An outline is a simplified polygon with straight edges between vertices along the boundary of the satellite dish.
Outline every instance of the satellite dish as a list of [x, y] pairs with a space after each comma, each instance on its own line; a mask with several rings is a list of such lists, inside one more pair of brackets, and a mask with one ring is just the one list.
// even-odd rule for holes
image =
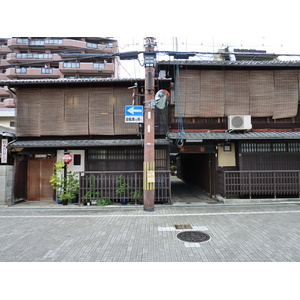
[[170, 93], [166, 90], [162, 89], [157, 92], [155, 96], [155, 105], [160, 109], [164, 109], [170, 96]]

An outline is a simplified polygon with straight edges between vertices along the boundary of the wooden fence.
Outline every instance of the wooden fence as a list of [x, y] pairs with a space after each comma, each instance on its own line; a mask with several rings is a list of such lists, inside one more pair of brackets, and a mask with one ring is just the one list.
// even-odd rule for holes
[[[101, 199], [108, 199], [115, 203], [121, 202], [122, 199], [126, 199], [130, 203], [143, 204], [143, 171], [86, 171], [79, 174], [80, 178], [79, 204], [94, 198]], [[171, 182], [170, 171], [155, 171], [155, 203], [171, 203]], [[118, 193], [122, 184], [124, 188], [124, 193]], [[141, 199], [139, 200], [134, 196], [141, 195]]]
[[219, 192], [223, 197], [232, 196], [247, 196], [250, 198], [253, 196], [271, 196], [275, 198], [285, 196], [296, 196], [300, 197], [300, 170], [273, 170], [271, 171], [224, 171], [218, 172], [218, 180]]

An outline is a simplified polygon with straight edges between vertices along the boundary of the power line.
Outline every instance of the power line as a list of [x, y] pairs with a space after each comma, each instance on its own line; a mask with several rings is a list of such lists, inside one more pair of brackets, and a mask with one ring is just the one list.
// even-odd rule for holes
[[[17, 67], [30, 65], [51, 63], [60, 62], [79, 61], [87, 59], [104, 58], [112, 58], [118, 56], [122, 60], [133, 60], [137, 59], [140, 54], [150, 53], [149, 51], [130, 51], [128, 52], [121, 52], [109, 54], [100, 54], [92, 55], [89, 53], [80, 54], [76, 54], [68, 53], [68, 55], [77, 57], [73, 58], [68, 58], [56, 60], [32, 62], [17, 63], [5, 65], [0, 66], [0, 69], [5, 69], [13, 67]], [[185, 52], [177, 51], [168, 51], [163, 50], [159, 51], [150, 51], [154, 54], [162, 54], [175, 57], [173, 59], [188, 59], [191, 57], [199, 57], [207, 55], [227, 54], [222, 52], [200, 51]], [[270, 56], [270, 53], [265, 53], [257, 52], [249, 50], [249, 52], [239, 53], [240, 56], [247, 55], [247, 56], [251, 55], [256, 56], [258, 55], [262, 57], [265, 56]], [[278, 54], [272, 53], [272, 55], [275, 55], [287, 57], [300, 57], [300, 54], [282, 53]], [[58, 54], [63, 57], [65, 53]]]

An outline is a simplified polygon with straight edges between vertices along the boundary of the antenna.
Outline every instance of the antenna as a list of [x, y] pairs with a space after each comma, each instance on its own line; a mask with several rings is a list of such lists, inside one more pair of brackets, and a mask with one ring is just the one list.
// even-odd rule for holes
[[164, 109], [166, 105], [167, 103], [168, 105], [168, 100], [170, 96], [170, 94], [167, 90], [163, 90], [163, 89], [157, 92], [155, 96], [155, 105], [160, 109]]

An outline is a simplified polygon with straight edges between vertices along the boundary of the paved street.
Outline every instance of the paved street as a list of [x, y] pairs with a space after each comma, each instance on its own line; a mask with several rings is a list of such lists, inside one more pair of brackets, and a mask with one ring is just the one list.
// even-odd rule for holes
[[[0, 262], [7, 262], [300, 262], [300, 205], [297, 203], [291, 204], [245, 205], [233, 205], [215, 204], [174, 206], [164, 205], [156, 205], [154, 212], [144, 212], [142, 206], [87, 207], [74, 205], [63, 206], [59, 205], [41, 208], [33, 206], [17, 205], [0, 209]], [[202, 243], [186, 242], [178, 239], [177, 234], [183, 231], [200, 231], [210, 235], [210, 240]], [[191, 229], [176, 229], [175, 225], [189, 225]]]

